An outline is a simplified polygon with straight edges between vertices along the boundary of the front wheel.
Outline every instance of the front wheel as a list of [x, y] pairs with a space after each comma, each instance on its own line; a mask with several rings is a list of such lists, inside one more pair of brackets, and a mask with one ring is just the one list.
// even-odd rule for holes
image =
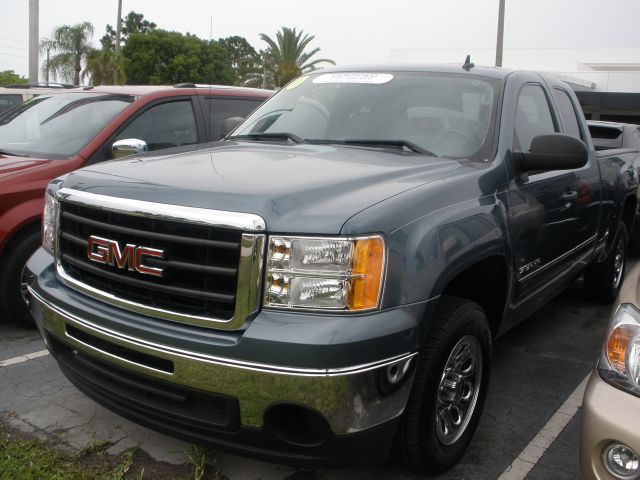
[[37, 249], [40, 244], [40, 229], [31, 229], [20, 234], [7, 245], [0, 260], [0, 319], [11, 321], [29, 328], [35, 327], [35, 323], [29, 311], [29, 297], [27, 289], [27, 280], [24, 273], [24, 268], [28, 259]]
[[628, 240], [626, 228], [624, 224], [620, 224], [611, 249], [606, 259], [602, 262], [593, 264], [588, 267], [584, 274], [584, 287], [588, 297], [601, 303], [610, 303], [614, 301], [618, 294], [621, 287], [625, 272], [626, 266], [626, 257]]
[[491, 351], [491, 335], [486, 315], [480, 306], [471, 301], [457, 297], [443, 296], [436, 311], [433, 329], [425, 347], [421, 352], [411, 393], [396, 441], [396, 452], [407, 468], [420, 473], [438, 473], [452, 467], [463, 455], [477, 427], [487, 390], [489, 378]]

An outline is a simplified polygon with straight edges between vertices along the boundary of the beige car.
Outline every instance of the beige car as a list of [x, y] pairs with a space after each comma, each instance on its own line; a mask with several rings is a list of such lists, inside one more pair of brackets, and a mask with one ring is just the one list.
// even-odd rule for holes
[[64, 89], [73, 88], [73, 86], [59, 83], [35, 83], [31, 84], [17, 84], [4, 87], [0, 87], [0, 112], [19, 104], [26, 100], [33, 98], [40, 95], [63, 91]]
[[640, 263], [627, 274], [612, 314], [599, 361], [589, 381], [584, 395], [580, 441], [580, 462], [583, 479], [640, 479]]

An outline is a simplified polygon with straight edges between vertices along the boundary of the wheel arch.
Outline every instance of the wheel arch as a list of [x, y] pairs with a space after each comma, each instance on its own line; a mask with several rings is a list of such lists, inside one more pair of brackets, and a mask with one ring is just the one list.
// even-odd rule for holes
[[20, 204], [5, 212], [0, 218], [0, 224], [3, 228], [0, 228], [0, 259], [5, 253], [6, 247], [19, 235], [27, 229], [36, 228], [40, 228], [42, 215], [43, 203], [43, 199], [37, 198]]
[[473, 301], [482, 307], [489, 321], [489, 325], [493, 336], [497, 333], [507, 304], [509, 288], [509, 265], [506, 258], [501, 255], [492, 255], [481, 259], [459, 271], [451, 273], [441, 286], [439, 295], [455, 296]]

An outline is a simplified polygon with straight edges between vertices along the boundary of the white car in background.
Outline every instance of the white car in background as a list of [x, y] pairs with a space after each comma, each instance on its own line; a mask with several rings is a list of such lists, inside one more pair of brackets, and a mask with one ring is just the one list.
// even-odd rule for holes
[[39, 82], [41, 83], [17, 84], [8, 85], [4, 87], [0, 87], [0, 112], [5, 110], [24, 101], [43, 94], [48, 94], [54, 91], [59, 91], [70, 88], [75, 88], [71, 85], [59, 83], [47, 83]]

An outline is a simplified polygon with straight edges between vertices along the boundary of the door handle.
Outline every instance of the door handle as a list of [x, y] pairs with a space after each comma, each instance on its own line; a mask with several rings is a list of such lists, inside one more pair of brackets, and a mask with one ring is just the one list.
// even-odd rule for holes
[[561, 196], [564, 207], [564, 208], [568, 209], [571, 208], [572, 203], [577, 199], [578, 195], [576, 191], [568, 191]]

